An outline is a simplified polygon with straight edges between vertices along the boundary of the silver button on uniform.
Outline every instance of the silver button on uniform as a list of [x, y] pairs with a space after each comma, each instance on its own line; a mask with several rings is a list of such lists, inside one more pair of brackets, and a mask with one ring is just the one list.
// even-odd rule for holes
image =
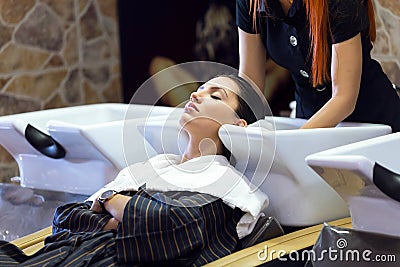
[[289, 40], [291, 45], [293, 46], [297, 46], [298, 42], [297, 43], [297, 38], [296, 37], [292, 35], [293, 36], [290, 36]]
[[305, 71], [304, 70], [300, 70], [300, 73], [303, 77], [308, 78], [309, 78], [309, 74]]

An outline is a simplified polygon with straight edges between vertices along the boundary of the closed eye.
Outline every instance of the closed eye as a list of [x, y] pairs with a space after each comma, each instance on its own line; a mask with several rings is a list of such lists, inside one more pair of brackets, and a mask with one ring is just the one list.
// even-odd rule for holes
[[211, 95], [211, 98], [218, 100], [221, 100], [221, 98], [215, 95]]

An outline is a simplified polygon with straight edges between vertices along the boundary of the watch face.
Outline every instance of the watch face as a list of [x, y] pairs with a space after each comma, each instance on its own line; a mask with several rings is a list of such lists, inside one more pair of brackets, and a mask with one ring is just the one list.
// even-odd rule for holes
[[114, 190], [108, 190], [104, 192], [103, 192], [100, 197], [100, 198], [105, 199], [109, 198], [110, 197], [116, 193]]

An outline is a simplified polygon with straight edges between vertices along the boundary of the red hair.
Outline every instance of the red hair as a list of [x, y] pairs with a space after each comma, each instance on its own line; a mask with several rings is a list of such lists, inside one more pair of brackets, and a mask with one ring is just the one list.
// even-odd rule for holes
[[[315, 87], [324, 83], [330, 81], [329, 69], [330, 67], [330, 61], [325, 59], [330, 58], [330, 49], [328, 41], [329, 28], [328, 15], [328, 0], [304, 0], [306, 7], [306, 12], [310, 28], [310, 35], [311, 39], [310, 52], [312, 56], [312, 70], [311, 70], [313, 79], [312, 84]], [[366, 8], [370, 24], [369, 31], [369, 36], [372, 43], [376, 38], [376, 27], [372, 0], [366, 0], [367, 2]], [[253, 17], [253, 25], [255, 28], [257, 11], [259, 9], [261, 0], [250, 0], [250, 7]]]

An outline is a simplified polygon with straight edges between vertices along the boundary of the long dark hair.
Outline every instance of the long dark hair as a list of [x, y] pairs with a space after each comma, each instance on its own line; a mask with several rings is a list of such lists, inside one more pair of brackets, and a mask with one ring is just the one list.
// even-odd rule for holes
[[[251, 124], [255, 122], [260, 119], [262, 119], [267, 115], [267, 102], [263, 100], [264, 96], [260, 94], [258, 89], [251, 85], [248, 81], [241, 77], [236, 74], [223, 74], [216, 77], [225, 77], [230, 79], [234, 81], [239, 88], [239, 92], [236, 92], [237, 97], [238, 101], [238, 105], [235, 111], [237, 116], [242, 119], [246, 120], [247, 124]], [[229, 160], [231, 156], [231, 152], [223, 144], [223, 150], [222, 154]]]
[[236, 92], [237, 97], [238, 101], [238, 105], [235, 111], [238, 117], [245, 120], [249, 124], [253, 123], [260, 119], [262, 119], [267, 115], [267, 109], [266, 105], [267, 103], [264, 96], [258, 92], [258, 89], [250, 84], [247, 80], [241, 77], [236, 74], [223, 74], [216, 77], [225, 77], [230, 79], [234, 81], [239, 88], [239, 92]]

